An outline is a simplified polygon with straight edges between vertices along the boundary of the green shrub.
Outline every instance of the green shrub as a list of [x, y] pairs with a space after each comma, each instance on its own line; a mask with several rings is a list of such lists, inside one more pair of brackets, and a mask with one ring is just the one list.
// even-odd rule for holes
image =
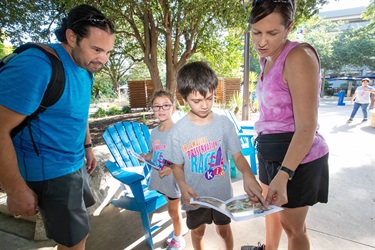
[[117, 106], [113, 106], [111, 107], [106, 111], [106, 115], [111, 116], [121, 114], [122, 112]]
[[93, 114], [90, 116], [94, 118], [105, 117], [106, 115], [106, 110], [103, 108], [99, 107], [97, 111]]
[[131, 113], [131, 109], [130, 106], [123, 106], [122, 109], [122, 113], [128, 114], [126, 113]]

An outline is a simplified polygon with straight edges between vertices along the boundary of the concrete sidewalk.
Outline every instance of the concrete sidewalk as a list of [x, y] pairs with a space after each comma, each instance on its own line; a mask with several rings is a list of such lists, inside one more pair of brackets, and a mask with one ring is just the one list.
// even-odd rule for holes
[[[360, 110], [351, 124], [345, 124], [353, 108], [346, 99], [346, 106], [337, 106], [337, 97], [322, 99], [319, 111], [319, 117], [320, 131], [325, 137], [330, 147], [330, 188], [329, 203], [312, 206], [307, 219], [307, 227], [311, 242], [311, 249], [375, 249], [375, 128], [370, 127], [370, 122], [361, 123], [362, 115]], [[86, 250], [93, 250], [148, 249], [142, 237], [143, 233], [139, 214], [131, 211], [122, 211], [108, 204], [99, 215], [91, 218], [92, 230], [87, 243]], [[18, 220], [0, 213], [0, 250], [29, 249], [39, 249], [50, 250], [56, 245], [53, 241], [32, 242], [34, 224], [24, 220]], [[239, 249], [243, 245], [250, 244], [254, 245], [265, 240], [264, 217], [231, 224], [235, 240], [235, 249]], [[206, 249], [224, 249], [216, 233], [213, 225], [207, 225], [205, 240]], [[166, 247], [164, 243], [166, 237], [172, 230], [171, 223], [167, 220], [154, 235], [155, 248], [162, 249]], [[152, 224], [162, 223], [168, 215], [165, 207], [155, 212], [152, 216]], [[235, 195], [243, 193], [241, 175], [239, 173], [236, 179], [232, 179]], [[287, 249], [287, 242], [285, 234], [283, 234], [279, 249]], [[186, 249], [192, 249], [190, 233], [185, 236], [187, 243]]]

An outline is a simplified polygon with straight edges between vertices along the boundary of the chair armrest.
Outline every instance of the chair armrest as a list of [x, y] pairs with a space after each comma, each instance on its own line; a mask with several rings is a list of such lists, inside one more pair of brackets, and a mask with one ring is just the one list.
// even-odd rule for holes
[[129, 186], [131, 186], [144, 180], [144, 176], [141, 174], [143, 170], [143, 166], [127, 168], [119, 168], [117, 164], [111, 161], [107, 161], [106, 160], [105, 165], [113, 177], [120, 181]]

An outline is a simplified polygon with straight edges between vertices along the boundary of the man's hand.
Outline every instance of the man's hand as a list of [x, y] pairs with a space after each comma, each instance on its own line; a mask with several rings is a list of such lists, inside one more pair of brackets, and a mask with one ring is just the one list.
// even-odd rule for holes
[[26, 185], [25, 184], [24, 188], [19, 189], [16, 191], [7, 193], [7, 205], [9, 212], [15, 216], [32, 216], [36, 214], [37, 214], [38, 210], [37, 209], [38, 202], [37, 201], [37, 195]]
[[94, 155], [92, 147], [90, 147], [85, 149], [86, 153], [86, 165], [87, 173], [90, 175], [95, 170], [97, 162], [95, 155]]

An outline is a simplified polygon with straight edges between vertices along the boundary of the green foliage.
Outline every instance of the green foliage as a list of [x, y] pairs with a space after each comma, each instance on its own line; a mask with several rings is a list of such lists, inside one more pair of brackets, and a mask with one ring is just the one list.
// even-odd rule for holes
[[210, 62], [211, 66], [218, 76], [227, 77], [240, 77], [244, 74], [241, 69], [241, 65], [243, 64], [243, 35], [242, 31], [231, 29], [226, 32], [223, 32], [217, 36], [214, 36], [203, 44], [201, 44], [201, 52], [194, 55], [191, 59], [192, 61], [201, 60]]
[[93, 100], [98, 100], [103, 99], [114, 98], [116, 97], [116, 93], [114, 92], [112, 83], [108, 76], [102, 73], [98, 73], [96, 74], [95, 75], [94, 84], [92, 90], [92, 96]]
[[34, 0], [24, 0], [20, 1], [16, 0], [9, 0], [5, 1], [0, 1], [0, 39], [2, 43], [4, 38], [8, 38], [13, 45], [17, 46], [27, 41], [42, 42], [51, 42], [53, 38], [53, 32], [58, 21], [60, 21], [62, 17], [66, 12], [65, 6], [57, 0], [48, 1], [44, 0], [32, 1]]
[[113, 106], [111, 107], [106, 111], [106, 115], [111, 116], [121, 114], [122, 112], [117, 106]]
[[120, 108], [116, 106], [112, 106], [107, 110], [101, 107], [99, 107], [97, 111], [89, 117], [95, 118], [111, 116], [124, 114], [129, 113], [131, 113], [131, 109], [129, 106], [125, 106], [120, 109]]
[[12, 46], [8, 46], [3, 43], [0, 43], [0, 58], [2, 58], [7, 55], [11, 53], [13, 49]]
[[103, 108], [99, 107], [97, 111], [93, 114], [92, 113], [91, 117], [96, 118], [101, 117], [105, 117], [106, 115], [106, 110]]
[[177, 101], [177, 110], [184, 111], [182, 112], [186, 113], [190, 112], [190, 107], [187, 102], [184, 102], [183, 105], [180, 105]]
[[131, 109], [130, 106], [123, 106], [122, 109], [122, 113], [131, 113]]
[[345, 66], [362, 67], [366, 66], [375, 71], [375, 60], [372, 59], [375, 54], [375, 39], [373, 35], [368, 33], [363, 27], [358, 29], [351, 29], [341, 33], [335, 41], [333, 45], [335, 49], [334, 50], [332, 57], [337, 64], [339, 69], [341, 69]]
[[240, 92], [238, 91], [236, 92], [235, 92], [231, 98], [229, 105], [230, 105], [230, 109], [233, 110], [234, 114], [236, 115], [239, 111], [242, 106], [242, 97]]
[[316, 48], [319, 54], [321, 61], [321, 65], [323, 69], [332, 70], [336, 69], [340, 67], [340, 61], [336, 61], [332, 60], [332, 56], [334, 52], [335, 47], [334, 42], [336, 41], [339, 34], [339, 26], [343, 24], [342, 22], [335, 23], [316, 17], [303, 24], [306, 31], [304, 38], [305, 41], [309, 43]]
[[146, 114], [144, 113], [142, 113], [142, 121], [145, 125], [147, 120], [146, 118]]
[[[221, 58], [225, 60], [212, 62], [216, 69], [224, 74], [233, 75], [239, 75], [240, 53], [244, 47], [240, 45], [240, 36], [248, 27], [247, 23], [252, 1], [224, 0], [168, 0], [164, 1], [156, 0], [152, 1], [146, 0], [99, 0], [88, 1], [66, 0], [36, 1], [26, 0], [21, 2], [16, 0], [9, 0], [0, 2], [0, 24], [1, 30], [16, 45], [30, 38], [34, 41], [48, 42], [53, 40], [53, 30], [69, 10], [78, 4], [87, 3], [97, 7], [111, 18], [116, 21], [117, 35], [115, 50], [104, 70], [110, 78], [115, 92], [123, 79], [133, 67], [135, 63], [142, 61], [146, 64], [155, 89], [161, 89], [165, 78], [166, 89], [173, 92], [176, 88], [176, 73], [196, 53], [201, 52], [210, 60], [214, 60], [220, 52], [227, 54]], [[315, 14], [319, 6], [328, 0], [297, 0], [296, 24], [297, 24]], [[227, 44], [210, 53], [209, 51], [217, 41]], [[224, 37], [220, 40], [224, 31], [231, 31], [236, 30], [233, 36]], [[165, 66], [165, 75], [162, 70]]]
[[362, 18], [365, 20], [369, 20], [371, 22], [367, 25], [366, 29], [370, 34], [374, 34], [375, 32], [375, 0], [371, 0], [369, 5], [366, 9], [362, 14]]

